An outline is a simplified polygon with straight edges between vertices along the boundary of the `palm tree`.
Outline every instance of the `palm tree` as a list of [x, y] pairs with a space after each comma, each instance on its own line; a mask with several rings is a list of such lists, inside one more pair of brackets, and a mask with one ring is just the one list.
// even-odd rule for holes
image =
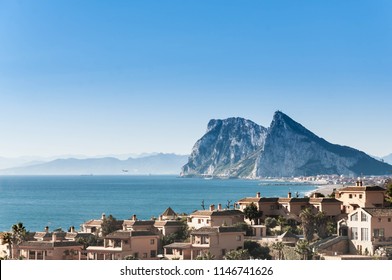
[[312, 241], [315, 228], [314, 223], [314, 216], [310, 208], [305, 208], [305, 209], [301, 211], [299, 216], [301, 220], [302, 224], [303, 231], [305, 240], [310, 241]]
[[9, 249], [10, 254], [9, 258], [12, 258], [12, 248], [11, 250], [12, 242], [12, 234], [8, 232], [4, 234], [3, 239], [3, 244], [6, 244], [7, 246], [8, 251]]
[[282, 260], [283, 258], [283, 250], [285, 246], [283, 243], [284, 242], [276, 242], [272, 244], [272, 248], [278, 252], [278, 260]]
[[12, 231], [10, 235], [10, 248], [11, 258], [15, 257], [14, 256], [14, 251], [19, 244], [23, 242], [26, 238], [27, 232], [22, 222], [17, 223], [19, 224], [14, 224], [12, 227]]
[[299, 254], [301, 258], [301, 260], [307, 260], [309, 257], [311, 253], [311, 249], [308, 241], [304, 240], [299, 240], [297, 243], [295, 248], [295, 252]]
[[319, 212], [314, 216], [317, 232], [319, 238], [323, 239], [327, 237], [328, 237], [328, 217], [326, 217], [324, 212]]

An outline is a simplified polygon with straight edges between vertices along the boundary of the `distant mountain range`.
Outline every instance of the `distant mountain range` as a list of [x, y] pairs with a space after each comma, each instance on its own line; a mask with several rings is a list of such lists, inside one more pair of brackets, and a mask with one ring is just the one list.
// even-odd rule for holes
[[282, 112], [277, 111], [274, 116], [269, 128], [265, 128], [249, 120], [238, 118], [231, 118], [223, 120], [210, 120], [205, 135], [197, 141], [193, 148], [187, 164], [183, 166], [181, 176], [207, 176], [245, 178], [276, 177], [307, 176], [322, 174], [342, 174], [351, 176], [364, 175], [378, 175], [391, 174], [392, 166], [384, 162], [377, 160], [363, 152], [349, 147], [332, 144], [314, 134]]
[[389, 155], [382, 158], [384, 161], [390, 164], [392, 164], [392, 153], [390, 154]]
[[165, 154], [160, 153], [134, 158], [130, 158], [123, 160], [114, 157], [94, 158], [84, 158], [80, 159], [76, 158], [57, 159], [46, 162], [40, 162], [36, 164], [32, 162], [26, 166], [15, 167], [0, 170], [0, 175], [88, 175], [92, 174], [97, 175], [106, 175], [127, 174], [131, 175], [156, 174], [179, 174], [182, 166], [187, 162], [188, 157], [187, 155]]

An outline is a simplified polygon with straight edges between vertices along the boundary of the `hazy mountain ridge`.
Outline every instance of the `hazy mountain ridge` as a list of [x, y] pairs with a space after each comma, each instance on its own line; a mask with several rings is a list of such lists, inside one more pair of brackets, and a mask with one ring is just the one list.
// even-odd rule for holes
[[112, 157], [79, 159], [73, 158], [61, 159], [57, 159], [44, 163], [22, 167], [11, 168], [0, 170], [0, 174], [5, 175], [82, 175], [86, 174], [103, 175], [128, 174], [132, 175], [153, 174], [178, 174], [182, 167], [187, 162], [188, 156], [186, 155], [166, 154], [159, 154], [136, 158], [129, 158], [126, 160], [122, 160]]
[[[347, 146], [333, 144], [316, 135], [283, 113], [278, 111], [274, 115], [269, 129], [260, 126], [260, 145], [250, 145], [241, 139], [245, 138], [256, 137], [255, 130], [250, 131], [243, 123], [252, 123], [253, 128], [259, 126], [251, 121], [242, 119], [241, 123], [233, 122], [233, 118], [221, 121], [234, 130], [231, 134], [226, 134], [220, 138], [211, 138], [208, 134], [212, 130], [208, 129], [206, 134], [196, 143], [188, 162], [182, 169], [182, 176], [212, 176], [248, 178], [306, 176], [321, 174], [370, 175], [378, 175], [389, 174], [392, 170], [392, 166], [377, 160], [360, 151]], [[241, 157], [232, 157], [231, 161], [226, 160], [228, 156], [227, 149], [234, 138], [237, 142], [246, 144], [237, 148], [241, 152]], [[208, 161], [209, 153], [215, 161]], [[209, 152], [214, 146], [213, 153]], [[213, 121], [218, 124], [218, 119]], [[241, 132], [237, 135], [235, 131]], [[215, 147], [222, 147], [220, 150]]]

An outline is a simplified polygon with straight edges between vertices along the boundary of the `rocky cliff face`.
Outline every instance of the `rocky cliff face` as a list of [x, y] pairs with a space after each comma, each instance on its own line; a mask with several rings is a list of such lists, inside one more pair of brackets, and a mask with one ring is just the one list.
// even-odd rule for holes
[[182, 169], [182, 176], [214, 176], [251, 178], [264, 177], [277, 177], [306, 176], [322, 174], [369, 175], [376, 175], [387, 174], [392, 170], [392, 166], [374, 159], [363, 152], [354, 149], [346, 146], [334, 145], [319, 137], [283, 113], [277, 111], [268, 130], [248, 120], [237, 118], [232, 118], [225, 120], [213, 120], [209, 123], [207, 132], [195, 145], [188, 162]]
[[211, 120], [208, 124], [207, 131], [203, 137], [197, 141], [193, 148], [187, 164], [182, 169], [182, 175], [187, 176], [198, 175], [207, 176], [231, 176], [232, 169], [238, 168], [238, 164], [242, 161], [247, 159], [256, 152], [263, 149], [267, 129], [248, 120], [241, 118], [231, 118], [223, 120]]

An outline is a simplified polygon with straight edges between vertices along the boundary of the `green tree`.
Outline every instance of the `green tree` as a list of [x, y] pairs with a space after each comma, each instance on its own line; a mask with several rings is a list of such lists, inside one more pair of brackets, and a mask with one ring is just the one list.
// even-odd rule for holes
[[250, 256], [248, 250], [244, 249], [240, 249], [238, 250], [233, 250], [227, 253], [226, 254], [224, 257], [225, 260], [249, 260], [250, 258]]
[[107, 216], [109, 217], [104, 217], [101, 225], [101, 229], [102, 235], [103, 237], [117, 230], [118, 229], [117, 222], [116, 218], [115, 218], [111, 215]]
[[283, 251], [285, 246], [282, 241], [281, 243], [280, 241], [278, 242], [276, 242], [272, 244], [272, 249], [277, 251], [278, 253], [278, 260], [282, 260], [284, 256], [283, 255]]
[[304, 240], [299, 240], [296, 245], [295, 248], [295, 252], [300, 255], [301, 260], [307, 260], [311, 258], [311, 255], [312, 251], [308, 241]]
[[207, 251], [209, 252], [205, 252], [201, 255], [196, 258], [196, 260], [215, 260], [215, 255], [211, 254], [211, 252]]
[[248, 205], [244, 208], [244, 212], [245, 218], [249, 219], [251, 222], [252, 225], [254, 220], [255, 224], [258, 224], [257, 220], [261, 215], [261, 214], [258, 210], [256, 205], [252, 202], [252, 203]]
[[77, 242], [83, 246], [83, 250], [85, 250], [90, 246], [94, 246], [98, 245], [98, 237], [94, 235], [91, 235], [86, 238], [87, 237], [80, 237], [76, 239]]
[[244, 222], [240, 222], [242, 223], [237, 223], [232, 226], [240, 229], [245, 232], [246, 232], [246, 236], [251, 236], [253, 235], [253, 231], [251, 227], [251, 226]]
[[258, 242], [246, 240], [244, 243], [244, 249], [248, 251], [249, 255], [254, 259], [259, 259], [268, 260], [272, 259], [272, 256], [270, 255], [270, 251], [269, 247], [265, 246], [261, 246]]
[[303, 232], [305, 240], [310, 241], [314, 240], [313, 239], [313, 235], [315, 230], [315, 225], [314, 227], [315, 221], [314, 216], [310, 208], [305, 208], [305, 209], [301, 211], [299, 216], [301, 220], [302, 224]]
[[269, 235], [273, 234], [272, 233], [271, 229], [275, 228], [277, 225], [277, 221], [276, 219], [271, 217], [267, 217], [264, 222], [265, 225], [267, 229], [267, 234]]

